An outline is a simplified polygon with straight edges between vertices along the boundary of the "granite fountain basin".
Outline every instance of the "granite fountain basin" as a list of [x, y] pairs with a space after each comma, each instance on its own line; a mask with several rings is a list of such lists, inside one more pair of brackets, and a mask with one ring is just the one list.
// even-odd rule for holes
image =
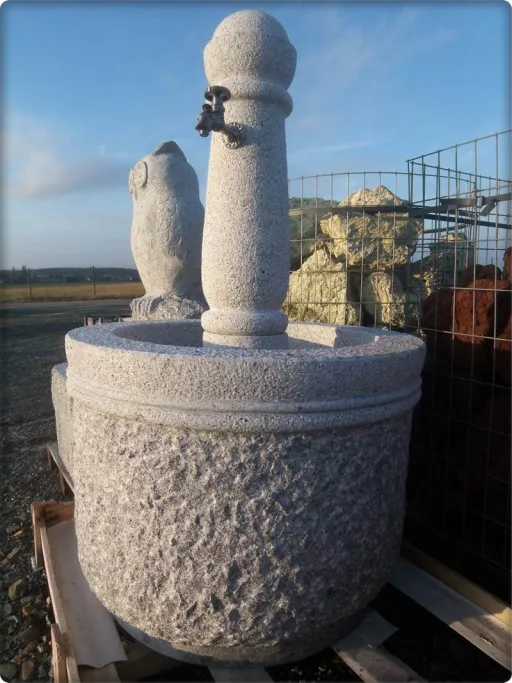
[[356, 624], [368, 604], [386, 582], [399, 550], [403, 523], [408, 449], [412, 410], [420, 395], [420, 374], [425, 352], [424, 343], [412, 336], [364, 328], [302, 323], [288, 324], [289, 349], [267, 350], [203, 346], [200, 321], [116, 323], [75, 329], [66, 336], [65, 392], [73, 406], [73, 478], [75, 482], [76, 526], [80, 562], [87, 581], [102, 602], [132, 635], [159, 652], [187, 661], [238, 666], [273, 664], [303, 658], [333, 643]]

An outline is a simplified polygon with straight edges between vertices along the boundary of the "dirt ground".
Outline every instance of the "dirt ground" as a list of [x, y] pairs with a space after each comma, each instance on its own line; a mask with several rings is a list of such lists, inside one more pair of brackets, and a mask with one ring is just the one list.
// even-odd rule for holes
[[44, 443], [56, 438], [50, 379], [51, 367], [65, 360], [64, 337], [68, 331], [83, 324], [85, 314], [117, 315], [129, 311], [129, 300], [41, 303], [2, 305], [0, 309], [1, 358], [0, 370], [0, 676], [5, 680], [48, 680], [50, 662], [49, 637], [50, 608], [47, 602], [46, 581], [41, 572], [33, 572], [31, 565], [33, 549], [29, 504], [36, 501], [61, 498], [55, 472], [49, 470], [44, 453]]

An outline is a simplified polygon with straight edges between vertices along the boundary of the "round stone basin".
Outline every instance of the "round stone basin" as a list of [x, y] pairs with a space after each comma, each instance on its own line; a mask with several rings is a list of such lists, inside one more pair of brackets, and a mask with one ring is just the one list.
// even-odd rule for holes
[[73, 478], [75, 483], [76, 527], [81, 566], [92, 590], [130, 633], [154, 649], [185, 661], [227, 666], [270, 665], [305, 657], [335, 642], [356, 624], [369, 602], [387, 581], [401, 541], [411, 413], [420, 395], [420, 375], [426, 348], [417, 337], [354, 327], [301, 323], [289, 324], [290, 349], [269, 351], [203, 346], [200, 321], [107, 324], [76, 329], [66, 335], [67, 392], [73, 403]]

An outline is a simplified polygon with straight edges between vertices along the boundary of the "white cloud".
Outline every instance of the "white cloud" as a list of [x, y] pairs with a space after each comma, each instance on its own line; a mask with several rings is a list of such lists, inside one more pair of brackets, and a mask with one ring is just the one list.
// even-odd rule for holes
[[121, 187], [126, 187], [130, 163], [124, 159], [106, 152], [104, 145], [98, 145], [90, 155], [81, 155], [73, 144], [72, 137], [65, 129], [57, 132], [56, 128], [30, 117], [23, 115], [16, 115], [10, 118], [8, 128], [4, 132], [5, 168], [9, 196], [21, 198], [37, 198], [61, 196], [73, 193], [108, 190]]

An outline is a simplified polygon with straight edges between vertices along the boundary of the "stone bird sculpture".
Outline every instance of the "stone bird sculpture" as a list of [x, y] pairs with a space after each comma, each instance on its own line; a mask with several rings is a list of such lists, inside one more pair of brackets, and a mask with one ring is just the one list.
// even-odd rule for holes
[[133, 202], [133, 217], [131, 229], [131, 248], [146, 294], [132, 301], [131, 307], [133, 319], [171, 319], [199, 318], [207, 308], [201, 285], [201, 251], [204, 216], [204, 209], [199, 197], [199, 188], [197, 175], [180, 148], [173, 140], [162, 144], [152, 153], [140, 159], [129, 172], [129, 188]]

